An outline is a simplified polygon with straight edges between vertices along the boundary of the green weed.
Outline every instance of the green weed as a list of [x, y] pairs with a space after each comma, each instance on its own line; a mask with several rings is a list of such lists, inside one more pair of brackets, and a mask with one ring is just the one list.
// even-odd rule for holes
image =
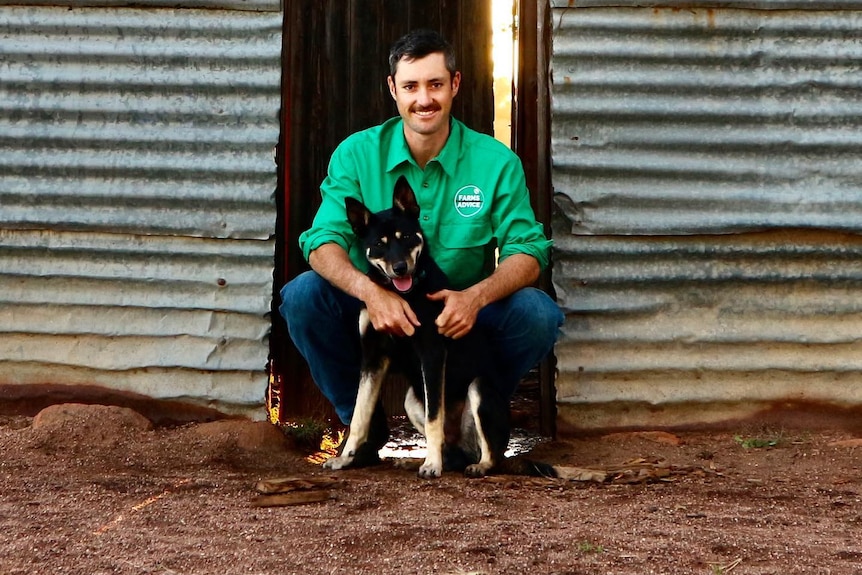
[[598, 554], [604, 552], [604, 549], [602, 545], [597, 544], [587, 541], [581, 541], [578, 545], [578, 550], [582, 553], [594, 553]]
[[777, 438], [771, 438], [751, 437], [745, 438], [739, 435], [735, 435], [734, 440], [745, 449], [760, 449], [774, 447], [778, 445], [780, 440]]
[[305, 418], [295, 421], [286, 423], [283, 427], [284, 433], [295, 441], [298, 448], [304, 449], [310, 451], [315, 451], [319, 450], [323, 439], [330, 431], [329, 426], [324, 422], [310, 418]]
[[767, 427], [763, 427], [759, 431], [753, 432], [749, 435], [738, 434], [734, 436], [734, 440], [745, 449], [766, 449], [776, 447], [785, 442], [785, 438], [783, 430], [779, 430], [771, 429]]

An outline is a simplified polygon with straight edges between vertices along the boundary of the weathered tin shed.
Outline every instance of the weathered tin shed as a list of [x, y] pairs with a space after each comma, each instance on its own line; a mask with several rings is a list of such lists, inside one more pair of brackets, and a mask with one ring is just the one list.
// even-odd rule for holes
[[0, 9], [0, 372], [0, 396], [4, 405], [33, 408], [67, 398], [100, 400], [135, 405], [146, 399], [177, 400], [176, 418], [190, 407], [263, 417], [273, 272], [276, 174], [273, 152], [279, 137], [282, 14], [279, 0], [146, 1], [83, 0], [24, 1]]
[[862, 141], [862, 13], [858, 2], [613, 2], [551, 2], [552, 49], [551, 68], [554, 289], [567, 315], [563, 338], [556, 347], [558, 424], [563, 429], [725, 425], [734, 420], [780, 413], [798, 418], [822, 412], [833, 423], [857, 423], [862, 395]]

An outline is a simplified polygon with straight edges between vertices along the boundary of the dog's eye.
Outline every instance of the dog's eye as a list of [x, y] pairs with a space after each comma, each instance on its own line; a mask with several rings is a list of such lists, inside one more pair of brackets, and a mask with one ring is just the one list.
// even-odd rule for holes
[[385, 240], [381, 238], [376, 241], [374, 245], [374, 248], [381, 249], [385, 247], [386, 246], [386, 242]]

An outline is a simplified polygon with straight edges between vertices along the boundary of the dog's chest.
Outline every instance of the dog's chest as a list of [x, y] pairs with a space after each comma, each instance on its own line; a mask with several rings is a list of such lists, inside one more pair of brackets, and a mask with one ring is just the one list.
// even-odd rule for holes
[[407, 301], [411, 308], [417, 316], [422, 326], [430, 325], [434, 326], [437, 318], [443, 310], [443, 303], [435, 301], [429, 300], [426, 294], [422, 293], [415, 297], [408, 298]]

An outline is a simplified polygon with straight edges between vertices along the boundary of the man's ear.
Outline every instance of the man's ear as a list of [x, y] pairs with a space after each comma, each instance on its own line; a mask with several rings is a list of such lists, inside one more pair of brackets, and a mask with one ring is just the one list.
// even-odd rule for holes
[[355, 234], [359, 237], [363, 237], [367, 230], [371, 217], [371, 212], [359, 201], [348, 196], [345, 200], [345, 206], [348, 220]]
[[393, 76], [389, 75], [387, 78], [387, 81], [389, 88], [390, 93], [393, 100], [396, 99], [396, 88]]
[[453, 99], [457, 95], [460, 86], [461, 80], [461, 75], [459, 71], [456, 71], [452, 76], [452, 87], [453, 95], [452, 93]]
[[393, 195], [393, 207], [414, 218], [418, 219], [420, 211], [415, 195], [405, 176], [400, 176], [396, 183]]

